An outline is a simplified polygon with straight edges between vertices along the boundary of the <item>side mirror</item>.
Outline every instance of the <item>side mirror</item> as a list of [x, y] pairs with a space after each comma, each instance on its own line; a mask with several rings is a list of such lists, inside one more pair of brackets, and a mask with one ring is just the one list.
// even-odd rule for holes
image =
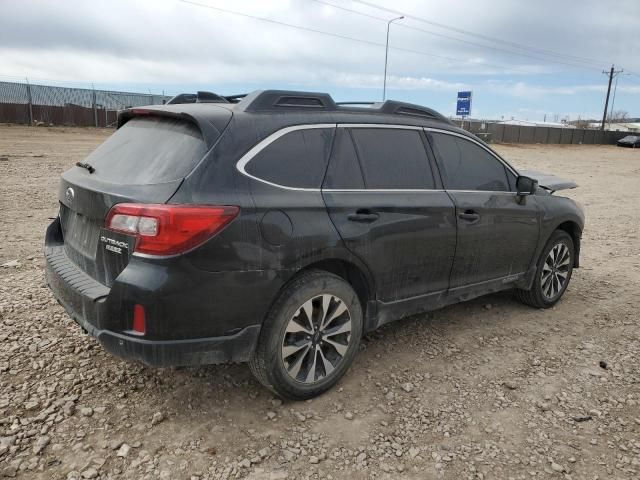
[[533, 195], [536, 191], [538, 187], [538, 181], [529, 177], [525, 176], [518, 176], [516, 183], [517, 196], [524, 196]]

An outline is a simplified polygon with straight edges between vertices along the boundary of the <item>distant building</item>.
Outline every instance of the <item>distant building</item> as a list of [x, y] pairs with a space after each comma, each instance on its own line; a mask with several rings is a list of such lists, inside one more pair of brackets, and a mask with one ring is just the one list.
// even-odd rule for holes
[[[619, 131], [640, 132], [640, 122], [625, 122], [623, 123], [605, 123], [605, 130], [615, 131]], [[590, 123], [589, 126], [591, 128], [601, 128], [601, 122], [596, 123]]]
[[556, 122], [533, 121], [523, 120], [507, 120], [503, 121], [495, 122], [498, 124], [509, 125], [524, 126], [543, 127], [560, 128], [564, 128], [575, 129], [577, 126], [566, 123]]

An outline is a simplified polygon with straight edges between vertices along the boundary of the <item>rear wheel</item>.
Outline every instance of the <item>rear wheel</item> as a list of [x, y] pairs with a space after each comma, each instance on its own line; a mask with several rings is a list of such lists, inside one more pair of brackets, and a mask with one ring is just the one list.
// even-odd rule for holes
[[542, 252], [538, 261], [536, 274], [531, 290], [516, 290], [516, 296], [522, 303], [538, 308], [550, 308], [558, 302], [568, 287], [572, 274], [574, 262], [574, 245], [571, 236], [563, 230], [555, 230]]
[[347, 371], [357, 352], [362, 332], [362, 309], [357, 295], [348, 283], [338, 276], [322, 271], [311, 271], [301, 274], [284, 289], [270, 311], [263, 325], [256, 350], [250, 361], [252, 372], [262, 384], [278, 395], [289, 399], [302, 400], [317, 396], [332, 387]]

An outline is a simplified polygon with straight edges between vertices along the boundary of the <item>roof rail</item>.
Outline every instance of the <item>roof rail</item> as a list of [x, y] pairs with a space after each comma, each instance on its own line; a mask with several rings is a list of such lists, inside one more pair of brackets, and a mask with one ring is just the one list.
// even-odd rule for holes
[[225, 97], [219, 95], [212, 92], [204, 91], [199, 91], [195, 94], [189, 93], [185, 93], [179, 94], [170, 99], [166, 104], [174, 104], [197, 103], [230, 103], [230, 101]]
[[383, 103], [379, 109], [380, 113], [395, 114], [408, 115], [434, 119], [450, 123], [450, 121], [444, 116], [438, 112], [430, 108], [418, 105], [402, 102], [392, 100], [388, 100]]
[[[168, 104], [192, 103], [236, 103], [238, 111], [255, 112], [275, 112], [308, 110], [317, 111], [347, 111], [349, 106], [370, 106], [366, 110], [371, 113], [378, 113], [394, 115], [405, 115], [432, 119], [448, 123], [451, 123], [446, 117], [434, 110], [427, 107], [393, 100], [389, 100], [382, 102], [352, 101], [336, 103], [328, 93], [281, 90], [259, 90], [248, 94], [241, 94], [226, 96], [221, 96], [211, 92], [200, 91], [195, 94], [184, 93], [176, 96], [169, 100]], [[365, 109], [359, 108], [360, 113]]]
[[294, 110], [307, 109], [328, 111], [329, 110], [336, 110], [336, 104], [330, 95], [326, 93], [308, 92], [280, 90], [264, 90], [253, 92], [245, 97], [239, 102], [238, 107], [242, 110], [249, 112], [276, 112], [285, 110], [289, 111]]
[[239, 103], [243, 98], [247, 96], [247, 94], [245, 93], [243, 94], [239, 94], [227, 96], [224, 96], [225, 99], [231, 103]]
[[349, 105], [374, 105], [378, 102], [368, 101], [346, 101], [342, 102], [336, 102], [336, 105], [340, 106]]

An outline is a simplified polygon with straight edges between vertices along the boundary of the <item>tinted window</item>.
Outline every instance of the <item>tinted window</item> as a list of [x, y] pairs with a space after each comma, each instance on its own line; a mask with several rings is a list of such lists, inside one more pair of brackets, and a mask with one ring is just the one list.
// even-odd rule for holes
[[349, 131], [343, 128], [337, 130], [332, 153], [325, 179], [324, 188], [335, 189], [364, 189], [364, 184], [361, 171], [351, 137]]
[[492, 155], [480, 146], [468, 140], [453, 135], [434, 133], [430, 133], [434, 150], [437, 156], [442, 177], [445, 188], [455, 190], [509, 191], [509, 187], [504, 165]]
[[108, 182], [131, 185], [161, 183], [179, 179], [187, 175], [203, 157], [206, 152], [206, 147], [199, 130], [194, 124], [178, 120], [154, 117], [132, 118], [88, 156], [84, 161], [95, 168], [94, 176]]
[[375, 128], [356, 128], [351, 130], [352, 136], [355, 143], [363, 174], [366, 188], [371, 189], [428, 189], [434, 187], [434, 181], [425, 148], [419, 131], [415, 130]]
[[303, 188], [320, 188], [327, 166], [327, 162], [331, 146], [334, 129], [304, 129], [291, 132], [274, 141], [249, 161], [245, 167], [246, 172], [261, 179], [284, 186]]

